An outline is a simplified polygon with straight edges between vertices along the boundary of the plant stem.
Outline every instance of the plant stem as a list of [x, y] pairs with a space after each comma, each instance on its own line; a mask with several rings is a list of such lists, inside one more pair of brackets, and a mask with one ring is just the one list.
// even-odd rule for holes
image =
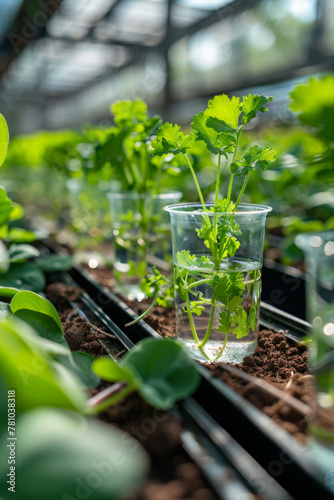
[[87, 406], [85, 410], [85, 415], [93, 415], [102, 412], [136, 390], [136, 389], [133, 385], [129, 385], [125, 382], [119, 382], [107, 388], [99, 393], [88, 400]]
[[[241, 126], [238, 131], [236, 135], [236, 141], [235, 148], [232, 160], [232, 162], [233, 164], [236, 160], [238, 151], [240, 136], [242, 132], [244, 126]], [[228, 203], [230, 203], [231, 199], [232, 189], [234, 177], [234, 174], [231, 174], [230, 177], [228, 189], [227, 198]]]
[[243, 194], [246, 188], [250, 174], [250, 170], [246, 175], [244, 182], [241, 189], [237, 200], [233, 211], [234, 213], [237, 209]]
[[157, 291], [150, 306], [139, 316], [134, 320], [124, 325], [126, 327], [132, 326], [133, 325], [137, 323], [147, 315], [152, 309], [156, 303], [159, 293], [159, 291]]
[[186, 300], [187, 312], [190, 325], [193, 336], [196, 343], [197, 346], [199, 343], [199, 341], [194, 323], [192, 314], [191, 309], [188, 291], [186, 291]]
[[183, 155], [187, 163], [193, 177], [196, 187], [198, 193], [203, 209], [203, 211], [207, 211], [205, 204], [205, 203], [197, 178], [192, 165], [187, 156], [184, 152]]
[[220, 358], [224, 351], [225, 350], [228, 338], [228, 332], [226, 332], [225, 335], [224, 343], [222, 348], [220, 352], [214, 360], [215, 361], [216, 361]]
[[221, 168], [221, 155], [219, 152], [218, 157], [218, 164], [217, 173], [216, 186], [215, 201], [215, 205], [217, 205], [219, 197], [220, 182]]
[[206, 278], [208, 279], [204, 279], [190, 284], [186, 286], [186, 289], [189, 290], [194, 287], [200, 286], [200, 285], [208, 283], [211, 281], [211, 278]]
[[212, 304], [211, 312], [208, 326], [207, 330], [203, 339], [199, 345], [198, 346], [199, 348], [203, 348], [209, 339], [210, 338], [213, 324], [214, 316], [216, 308], [216, 304]]
[[228, 189], [227, 198], [227, 202], [230, 203], [231, 199], [232, 188], [234, 176], [234, 174], [231, 174], [230, 176]]

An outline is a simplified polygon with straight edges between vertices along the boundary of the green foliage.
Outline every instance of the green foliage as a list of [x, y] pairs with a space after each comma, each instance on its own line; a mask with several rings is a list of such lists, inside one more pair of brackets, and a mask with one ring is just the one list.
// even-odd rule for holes
[[237, 176], [243, 176], [252, 170], [256, 170], [260, 171], [268, 168], [276, 159], [276, 152], [271, 148], [261, 148], [257, 146], [252, 146], [243, 156], [241, 160], [231, 163], [229, 167], [229, 171]]
[[13, 298], [11, 302], [11, 309], [14, 314], [18, 311], [23, 309], [27, 309], [31, 311], [35, 311], [43, 314], [50, 317], [54, 321], [58, 327], [61, 332], [62, 330], [62, 326], [60, 321], [59, 316], [55, 308], [51, 303], [51, 302], [35, 293], [27, 291], [21, 291], [16, 294]]
[[[18, 419], [17, 432], [20, 442], [20, 451], [16, 466], [17, 484], [15, 494], [19, 499], [32, 500], [53, 500], [77, 498], [79, 491], [93, 491], [94, 500], [118, 500], [129, 487], [134, 491], [140, 483], [148, 470], [148, 460], [146, 454], [137, 442], [127, 434], [109, 425], [96, 421], [88, 420], [73, 412], [64, 412], [50, 408], [30, 411]], [[8, 464], [0, 463], [0, 473], [4, 478], [8, 472]], [[92, 489], [88, 478], [94, 473], [99, 480]], [[5, 488], [1, 495], [4, 500], [10, 500], [13, 494]], [[5, 450], [8, 443], [3, 432], [1, 445]]]
[[0, 166], [2, 165], [6, 157], [8, 144], [9, 140], [9, 134], [7, 124], [5, 119], [1, 113], [0, 115]]
[[332, 142], [333, 140], [333, 133], [334, 127], [333, 123], [334, 105], [334, 96], [333, 92], [334, 84], [334, 76], [328, 75], [321, 78], [311, 78], [305, 83], [296, 86], [290, 94], [291, 101], [290, 106], [291, 110], [298, 114], [298, 118], [302, 124], [311, 127], [316, 128], [321, 136]]
[[190, 395], [197, 387], [199, 383], [199, 375], [194, 362], [180, 343], [171, 340], [145, 339], [137, 344], [132, 350], [125, 355], [123, 363], [121, 367], [109, 358], [101, 358], [95, 361], [93, 368], [101, 378], [114, 382], [118, 381], [126, 382], [131, 391], [137, 390], [143, 399], [152, 406], [161, 409], [168, 409], [177, 401]]
[[[86, 397], [77, 380], [71, 373], [53, 360], [55, 343], [43, 339], [43, 344], [29, 325], [15, 318], [10, 318], [0, 322], [0, 375], [9, 385], [13, 389], [20, 395], [17, 402], [18, 411], [26, 411], [33, 408], [44, 406], [49, 406], [72, 409], [78, 411], [83, 409]], [[62, 346], [57, 346], [57, 352], [64, 352]]]
[[[209, 120], [204, 112], [200, 112], [198, 115], [194, 116], [192, 123], [192, 129], [197, 141], [198, 140], [204, 142], [211, 153], [218, 154], [223, 154], [227, 158], [228, 154], [232, 152], [235, 146], [236, 139], [231, 133], [227, 133], [224, 131], [220, 131], [220, 125], [214, 122], [215, 119], [212, 116]], [[211, 125], [207, 126], [207, 121]]]
[[53, 272], [66, 271], [70, 270], [73, 266], [74, 260], [72, 256], [68, 255], [52, 254], [47, 256], [41, 257], [36, 260], [36, 264], [41, 271], [46, 272]]
[[178, 266], [189, 268], [212, 269], [213, 264], [209, 258], [203, 255], [199, 256], [191, 255], [189, 250], [181, 250], [183, 251], [177, 252], [176, 259]]
[[[198, 237], [203, 240], [210, 256], [191, 255], [190, 251], [184, 250], [176, 254], [175, 287], [181, 298], [185, 302], [191, 330], [197, 346], [205, 356], [203, 349], [210, 337], [213, 326], [213, 320], [216, 307], [225, 308], [220, 312], [218, 332], [225, 333], [224, 345], [216, 359], [222, 354], [227, 342], [227, 334], [231, 332], [238, 338], [246, 337], [256, 324], [258, 305], [252, 306], [247, 314], [243, 300], [243, 294], [246, 288], [259, 279], [253, 271], [254, 279], [246, 282], [244, 272], [228, 272], [231, 260], [236, 254], [240, 246], [238, 238], [241, 234], [239, 226], [234, 217], [246, 187], [250, 172], [266, 170], [276, 159], [276, 152], [272, 148], [251, 145], [238, 160], [240, 138], [244, 127], [260, 112], [266, 112], [265, 104], [272, 101], [272, 97], [249, 94], [241, 99], [236, 97], [230, 98], [226, 95], [215, 96], [208, 104], [206, 110], [194, 116], [191, 126], [191, 135], [183, 135], [179, 126], [166, 123], [159, 128], [156, 140], [152, 142], [153, 154], [178, 155], [183, 154], [193, 177], [202, 207], [201, 212], [202, 226], [195, 229]], [[189, 153], [192, 140], [204, 144], [208, 151], [218, 156], [214, 206], [208, 209], [205, 204], [203, 195]], [[203, 341], [199, 341], [192, 315], [201, 316], [210, 303], [211, 311], [207, 329]], [[222, 157], [229, 161], [227, 168], [230, 175], [226, 198], [219, 197], [222, 164]], [[245, 177], [235, 204], [231, 200], [234, 177]], [[212, 298], [208, 300], [198, 288], [202, 286], [212, 288]], [[196, 300], [190, 300], [189, 295], [196, 296]], [[227, 271], [220, 270], [226, 266]]]
[[44, 290], [46, 282], [43, 274], [37, 267], [37, 266], [29, 262], [25, 262], [23, 263], [16, 263], [12, 264], [6, 273], [0, 274], [0, 286], [6, 287], [10, 287], [40, 292]]
[[180, 131], [180, 126], [176, 125], [173, 126], [172, 124], [168, 122], [160, 126], [156, 134], [156, 138], [152, 141], [151, 145], [153, 149], [152, 154], [161, 156], [162, 155], [174, 154], [175, 155], [186, 153], [188, 149], [190, 149], [192, 138]]
[[263, 106], [267, 103], [273, 101], [273, 97], [269, 97], [250, 94], [243, 98], [243, 101], [241, 105], [241, 109], [243, 114], [242, 119], [242, 123], [245, 124], [249, 123], [257, 114], [259, 111], [264, 113], [269, 110]]
[[94, 359], [91, 355], [81, 352], [75, 352], [71, 353], [68, 345], [64, 337], [63, 331], [59, 316], [53, 305], [46, 299], [30, 291], [19, 291], [12, 299], [10, 305], [11, 310], [14, 315], [29, 324], [38, 333], [41, 338], [47, 339], [66, 348], [66, 350], [56, 354], [55, 359], [80, 379], [83, 384], [88, 387], [94, 387], [98, 385], [100, 380], [91, 369]]

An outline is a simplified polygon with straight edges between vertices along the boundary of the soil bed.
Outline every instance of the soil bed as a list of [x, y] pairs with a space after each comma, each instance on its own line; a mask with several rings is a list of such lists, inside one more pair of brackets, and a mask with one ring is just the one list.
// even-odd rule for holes
[[[151, 468], [149, 476], [136, 500], [217, 500], [217, 496], [213, 492], [203, 476], [201, 471], [189, 458], [182, 447], [181, 436], [182, 428], [180, 424], [171, 413], [157, 411], [145, 403], [138, 395], [134, 394], [106, 411], [99, 416], [100, 419], [130, 433], [139, 441], [149, 454], [151, 464]], [[106, 354], [98, 339], [103, 338], [102, 325], [95, 322], [91, 324], [79, 315], [77, 311], [70, 306], [69, 300], [80, 301], [80, 291], [61, 283], [53, 283], [46, 286], [46, 297], [54, 304], [60, 315], [65, 337], [71, 349], [86, 352], [96, 357]], [[110, 384], [102, 381], [98, 388], [90, 390], [92, 396]]]
[[[307, 350], [304, 345], [292, 342], [285, 336], [283, 331], [262, 330], [259, 334], [257, 350], [251, 355], [246, 357], [243, 362], [236, 366], [243, 371], [272, 384], [304, 403], [310, 405], [312, 401], [312, 385], [313, 377], [308, 374]], [[307, 441], [306, 431], [307, 419], [285, 402], [277, 399], [241, 379], [234, 376], [227, 372], [218, 365], [205, 364], [212, 371], [212, 375], [219, 378], [238, 393], [265, 413], [303, 444]], [[174, 310], [155, 306], [144, 320], [163, 337], [175, 337], [176, 322]], [[111, 289], [110, 283], [113, 283], [113, 272], [110, 267], [101, 269], [88, 270], [99, 283]], [[142, 314], [150, 304], [150, 300], [145, 300], [139, 303], [129, 301], [121, 297], [138, 315]], [[99, 279], [103, 273], [103, 280]]]

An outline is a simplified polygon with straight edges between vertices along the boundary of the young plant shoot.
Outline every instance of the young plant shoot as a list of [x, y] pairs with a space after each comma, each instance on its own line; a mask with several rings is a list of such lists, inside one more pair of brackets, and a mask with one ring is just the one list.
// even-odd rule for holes
[[[166, 123], [159, 127], [155, 138], [152, 142], [153, 154], [161, 156], [172, 155], [183, 158], [190, 170], [197, 189], [200, 205], [195, 210], [192, 220], [198, 219], [193, 246], [196, 253], [191, 248], [174, 251], [175, 288], [177, 304], [181, 305], [177, 311], [179, 323], [183, 331], [188, 330], [193, 343], [201, 353], [202, 357], [216, 362], [223, 354], [230, 336], [240, 340], [246, 338], [257, 329], [260, 295], [262, 249], [258, 261], [236, 256], [242, 237], [251, 238], [238, 222], [239, 206], [251, 172], [268, 168], [275, 160], [275, 151], [268, 147], [251, 146], [239, 159], [239, 141], [244, 128], [258, 113], [266, 111], [265, 105], [274, 98], [256, 95], [247, 95], [241, 99], [220, 94], [209, 101], [207, 109], [194, 116], [191, 126], [191, 132], [188, 136], [182, 132], [179, 126]], [[209, 205], [205, 203], [201, 188], [188, 153], [193, 143], [200, 140], [217, 159], [217, 170], [214, 203]], [[220, 184], [223, 160], [226, 160], [229, 179], [225, 198], [220, 198]], [[243, 182], [236, 200], [232, 199], [235, 178], [243, 177]], [[213, 335], [216, 342], [213, 349], [205, 350], [213, 340]], [[181, 228], [175, 234], [178, 241], [182, 239]], [[202, 240], [202, 252], [196, 239]], [[189, 229], [184, 241], [189, 243]]]
[[168, 339], [145, 339], [140, 342], [125, 355], [122, 365], [117, 364], [110, 357], [103, 357], [96, 360], [93, 364], [93, 369], [98, 376], [105, 380], [116, 383], [98, 394], [89, 400], [87, 413], [97, 413], [103, 411], [136, 390], [146, 402], [157, 409], [165, 410], [171, 408], [176, 401], [186, 398], [194, 392], [199, 384], [200, 378], [195, 364], [181, 343]]

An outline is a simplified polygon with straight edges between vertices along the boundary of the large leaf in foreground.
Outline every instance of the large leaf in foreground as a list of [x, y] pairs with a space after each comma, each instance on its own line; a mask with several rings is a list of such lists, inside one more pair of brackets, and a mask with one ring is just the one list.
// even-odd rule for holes
[[86, 395], [78, 381], [71, 373], [53, 360], [57, 353], [66, 353], [66, 349], [53, 342], [39, 338], [27, 324], [13, 317], [5, 321], [0, 321], [0, 374], [12, 389], [16, 390], [19, 395], [17, 399], [17, 411], [25, 411], [32, 408], [44, 406], [51, 406], [79, 410], [85, 407]]
[[36, 292], [41, 292], [44, 288], [46, 283], [45, 278], [42, 272], [33, 264], [28, 262], [22, 263], [13, 263], [10, 267], [7, 273], [0, 275], [0, 286], [5, 287], [10, 287], [17, 288], [23, 290], [32, 290]]
[[154, 339], [146, 339], [137, 344], [136, 349], [131, 350], [125, 357], [125, 365], [128, 367], [133, 367], [139, 378], [139, 391], [141, 395], [148, 403], [157, 408], [164, 409], [170, 408], [175, 402], [188, 396], [196, 389], [199, 383], [199, 375], [197, 371], [195, 363], [182, 345], [176, 341], [166, 339], [162, 340]]
[[22, 309], [25, 309], [39, 312], [44, 314], [48, 316], [53, 319], [58, 326], [62, 333], [62, 326], [59, 317], [58, 312], [50, 301], [33, 292], [29, 291], [21, 291], [15, 295], [11, 302], [11, 307], [13, 314]]
[[[140, 444], [129, 435], [109, 425], [97, 421], [85, 419], [78, 414], [51, 409], [39, 409], [27, 413], [19, 418], [17, 432], [19, 439], [19, 455], [16, 472], [17, 482], [15, 496], [21, 500], [69, 500], [86, 497], [86, 493], [82, 496], [84, 492], [93, 492], [93, 496], [87, 496], [95, 500], [119, 500], [126, 493], [133, 493], [141, 482], [148, 470], [148, 459]], [[14, 495], [5, 488], [2, 493], [3, 500], [10, 500]], [[4, 478], [8, 472], [8, 464], [3, 464], [0, 474]], [[7, 442], [3, 437], [2, 449], [6, 449]]]

